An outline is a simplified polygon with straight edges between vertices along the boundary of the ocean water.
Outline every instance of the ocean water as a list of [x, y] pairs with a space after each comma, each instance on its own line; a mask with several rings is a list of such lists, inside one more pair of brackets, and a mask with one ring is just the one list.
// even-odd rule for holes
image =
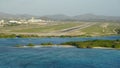
[[39, 44], [43, 42], [52, 42], [56, 44], [57, 44], [68, 41], [80, 41], [93, 40], [97, 39], [112, 40], [120, 39], [120, 37], [118, 36], [111, 36], [107, 37], [103, 37], [81, 38], [76, 37], [74, 38], [16, 38], [10, 39], [12, 38], [6, 39], [0, 39], [0, 68], [120, 68], [120, 50], [114, 50], [96, 49], [89, 49], [71, 48], [16, 48], [12, 46], [15, 46], [17, 44], [25, 44], [32, 43]]
[[5, 47], [0, 47], [0, 68], [120, 68], [120, 50], [110, 50], [94, 49], [86, 49], [70, 48], [26, 48], [28, 49], [21, 48], [23, 49], [19, 48]]
[[81, 41], [94, 40], [118, 40], [116, 39], [120, 40], [120, 36], [107, 36], [103, 37], [83, 37], [85, 38], [78, 37], [74, 37], [70, 38], [70, 37], [61, 38], [57, 37], [49, 38], [6, 38], [8, 39], [4, 38], [1, 38], [0, 41], [0, 46], [14, 46], [18, 44], [25, 45], [29, 43], [38, 44], [44, 43], [47, 42], [51, 42], [55, 44], [58, 44], [66, 42], [75, 41]]

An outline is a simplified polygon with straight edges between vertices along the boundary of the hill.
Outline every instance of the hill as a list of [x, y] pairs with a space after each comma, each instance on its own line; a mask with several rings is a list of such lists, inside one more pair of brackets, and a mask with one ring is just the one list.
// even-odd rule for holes
[[23, 14], [19, 15], [21, 14], [17, 14], [15, 15], [6, 13], [0, 12], [0, 19], [5, 18], [9, 19], [14, 18], [19, 18], [30, 19], [32, 17], [39, 18], [47, 20], [51, 20], [60, 21], [109, 21], [116, 22], [120, 22], [120, 16], [106, 16], [100, 15], [90, 14], [86, 14], [74, 16], [69, 16], [62, 14], [52, 15], [38, 16], [26, 14]]

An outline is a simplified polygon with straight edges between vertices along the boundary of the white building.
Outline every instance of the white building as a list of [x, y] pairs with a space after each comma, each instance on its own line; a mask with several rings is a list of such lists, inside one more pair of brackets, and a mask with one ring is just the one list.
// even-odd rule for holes
[[33, 18], [27, 21], [29, 22], [33, 22], [31, 23], [36, 22], [47, 22], [47, 21], [40, 19], [34, 19], [34, 17], [31, 17]]
[[10, 20], [9, 23], [12, 24], [28, 24], [28, 22], [26, 21], [21, 20], [21, 21]]
[[4, 24], [4, 20], [1, 20], [0, 22], [0, 26], [3, 26]]
[[14, 24], [21, 24], [21, 22], [13, 20], [10, 20], [9, 23]]

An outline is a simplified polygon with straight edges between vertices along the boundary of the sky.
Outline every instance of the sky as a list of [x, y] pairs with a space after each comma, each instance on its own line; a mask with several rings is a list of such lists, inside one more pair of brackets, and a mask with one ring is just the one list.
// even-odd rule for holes
[[45, 15], [51, 15], [60, 14], [64, 14], [72, 16], [84, 14], [88, 13], [100, 15], [113, 16], [120, 16], [120, 0], [0, 0], [0, 12], [2, 12], [14, 14], [25, 14], [36, 15], [40, 16]]

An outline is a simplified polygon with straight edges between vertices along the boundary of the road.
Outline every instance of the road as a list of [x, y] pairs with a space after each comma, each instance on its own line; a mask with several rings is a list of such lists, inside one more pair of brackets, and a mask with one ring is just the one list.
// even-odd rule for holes
[[98, 24], [96, 23], [86, 23], [78, 26], [65, 29], [59, 31], [59, 32], [64, 33], [65, 32], [69, 32], [81, 29], [86, 28], [93, 25]]

